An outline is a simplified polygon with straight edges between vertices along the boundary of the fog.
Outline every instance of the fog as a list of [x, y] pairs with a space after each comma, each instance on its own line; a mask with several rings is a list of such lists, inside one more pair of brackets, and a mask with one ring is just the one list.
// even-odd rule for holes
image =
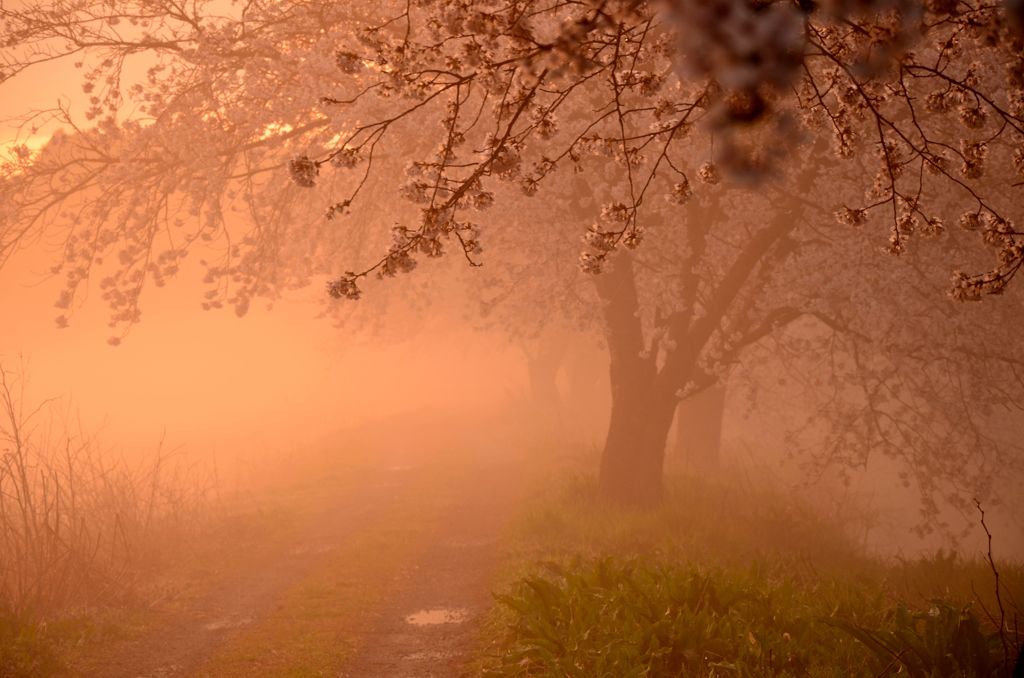
[[[606, 348], [590, 334], [563, 327], [561, 337], [518, 339], [501, 329], [484, 329], [463, 309], [442, 300], [429, 311], [392, 302], [368, 328], [351, 328], [323, 315], [323, 297], [317, 288], [290, 293], [283, 299], [256, 307], [242, 320], [228, 312], [200, 310], [201, 287], [185, 281], [150, 294], [145, 321], [133, 327], [121, 346], [108, 346], [103, 306], [87, 298], [70, 328], [54, 328], [52, 304], [60, 284], [45, 271], [50, 260], [45, 247], [36, 246], [0, 272], [0, 313], [4, 318], [3, 364], [26, 378], [30, 404], [56, 398], [60, 416], [97, 435], [108, 455], [134, 459], [171, 449], [176, 456], [225, 469], [230, 482], [280, 470], [280, 464], [323, 455], [326, 448], [339, 457], [372, 439], [377, 453], [403, 459], [491, 437], [497, 448], [508, 438], [511, 447], [547, 447], [554, 460], [595, 453], [603, 441], [610, 406]], [[876, 458], [847, 484], [829, 474], [813, 477], [785, 452], [787, 431], [801, 423], [800, 403], [762, 417], [734, 391], [726, 401], [722, 430], [722, 467], [738, 474], [763, 474], [820, 512], [858, 521], [852, 528], [870, 552], [886, 555], [919, 556], [950, 547], [969, 553], [985, 547], [984, 535], [973, 529], [976, 516], [943, 509], [950, 529], [924, 537], [915, 534], [918, 496], [895, 480], [900, 465]], [[560, 345], [557, 361], [549, 367], [559, 413], [544, 411], [555, 401], [537, 401], [549, 396], [531, 384], [527, 352], [541, 340]], [[1024, 546], [1015, 502], [991, 508], [1003, 557], [1020, 557]], [[681, 448], [678, 421], [669, 434], [667, 468], [676, 473], [718, 473]], [[500, 454], [528, 454], [529, 450], [513, 449]]]
[[317, 317], [321, 300], [315, 290], [276, 303], [274, 309], [256, 309], [243, 321], [229, 313], [201, 310], [198, 301], [202, 288], [161, 290], [146, 307], [147, 321], [134, 328], [121, 347], [108, 347], [103, 308], [88, 304], [72, 327], [57, 332], [53, 323], [54, 285], [12, 267], [4, 272], [2, 306], [5, 319], [4, 354], [7, 359], [25, 357], [36, 397], [66, 397], [90, 429], [101, 426], [127, 450], [150, 447], [164, 434], [168, 443], [194, 449], [268, 449], [300, 445], [385, 414], [397, 416], [423, 408], [456, 412], [471, 406], [485, 411], [523, 387], [522, 368], [507, 341], [499, 336], [474, 336], [471, 328], [458, 326], [458, 318], [441, 318], [427, 323], [397, 314], [385, 321], [384, 335], [350, 334]]
[[501, 676], [1020, 676], [1024, 589], [1024, 239], [1019, 191], [1024, 170], [1024, 84], [1019, 13], [1008, 3], [568, 3], [102, 2], [0, 5], [0, 676], [342, 676], [350, 678]]
[[[214, 575], [190, 573], [192, 559], [228, 573], [214, 577], [236, 602], [200, 597], [200, 622], [189, 621], [190, 636], [156, 651], [147, 631], [134, 640], [99, 640], [68, 660], [85, 676], [170, 665], [218, 635], [220, 639], [182, 674], [210, 665], [214, 675], [233, 675], [232, 648], [249, 642], [258, 627], [293, 628], [267, 617], [270, 601], [311, 575], [290, 560], [331, 561], [339, 551], [370, 560], [418, 583], [392, 587], [363, 570], [345, 571], [369, 590], [391, 591], [379, 614], [393, 615], [397, 626], [423, 627], [425, 640], [389, 640], [346, 661], [365, 676], [387, 675], [393, 665], [448, 666], [447, 655], [423, 654], [422, 643], [438, 644], [438, 629], [461, 629], [448, 644], [466, 657], [497, 568], [498, 535], [520, 530], [517, 511], [531, 516], [539, 494], [576, 504], [579, 490], [559, 490], [569, 478], [594, 477], [611, 410], [607, 347], [592, 332], [568, 325], [527, 338], [480, 322], [451, 280], [429, 292], [441, 297], [430, 306], [391, 300], [371, 324], [323, 316], [323, 297], [317, 288], [292, 292], [239, 318], [227, 311], [200, 309], [202, 287], [183, 281], [150, 294], [143, 320], [132, 327], [118, 347], [109, 345], [103, 306], [86, 297], [68, 328], [54, 328], [52, 301], [60, 285], [44, 272], [48, 253], [41, 248], [23, 253], [0, 276], [4, 368], [29, 386], [20, 396], [30, 407], [46, 399], [51, 438], [65, 426], [91, 434], [106, 463], [146, 466], [157, 455], [167, 455], [178, 479], [202, 494], [198, 527], [151, 527], [154, 538], [187, 547], [189, 559], [149, 546], [143, 569], [191, 584]], [[989, 547], [975, 515], [946, 505], [922, 518], [919, 493], [898, 482], [901, 462], [876, 455], [863, 468], [809, 471], [806, 458], [792, 454], [791, 431], [804, 425], [810, 403], [778, 365], [765, 374], [754, 368], [730, 378], [717, 433], [714, 410], [695, 399], [694, 415], [678, 419], [668, 434], [665, 474], [674, 492], [695, 493], [712, 513], [696, 520], [698, 525], [730, 524], [765, 509], [782, 534], [793, 534], [804, 557], [830, 559], [831, 544], [804, 541], [808, 524], [831, 524], [861, 557], [900, 562], [956, 552], [968, 562]], [[1017, 497], [997, 495], [984, 506], [999, 558], [1010, 563], [1024, 553]], [[404, 537], [385, 519], [372, 547], [338, 530], [354, 514], [361, 520], [391, 502], [412, 502], [412, 512], [400, 519]], [[241, 548], [286, 553], [259, 557], [255, 570], [239, 564], [210, 544], [211, 537]], [[393, 555], [386, 544], [440, 539], [418, 555]], [[429, 575], [417, 580], [416, 568], [429, 568], [444, 577], [479, 577], [455, 589]], [[751, 380], [768, 381], [776, 391], [769, 397], [751, 395]], [[359, 637], [363, 627], [330, 623], [329, 631]], [[743, 533], [728, 548], [761, 549]], [[308, 658], [292, 649], [281, 665], [302, 665]], [[433, 554], [443, 544], [462, 544], [455, 555]], [[721, 438], [715, 460], [704, 458], [716, 434]], [[282, 578], [280, 584], [255, 585], [250, 578]], [[246, 536], [225, 537], [225, 520]], [[659, 527], [683, 534], [697, 527]], [[491, 519], [463, 525], [466, 515]], [[812, 435], [812, 445], [825, 441], [826, 432]], [[962, 580], [979, 587], [985, 576]], [[921, 534], [922, 523], [938, 529]]]

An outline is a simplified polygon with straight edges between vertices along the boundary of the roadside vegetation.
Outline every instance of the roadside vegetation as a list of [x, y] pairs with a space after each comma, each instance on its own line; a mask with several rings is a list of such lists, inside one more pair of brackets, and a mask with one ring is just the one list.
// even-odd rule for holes
[[[481, 673], [499, 676], [1010, 676], [1022, 642], [1024, 571], [1020, 565], [944, 552], [914, 559], [885, 559], [867, 554], [850, 538], [851, 525], [825, 519], [787, 493], [737, 473], [703, 477], [675, 475], [663, 505], [653, 512], [632, 512], [606, 506], [599, 498], [596, 478], [562, 470], [555, 481], [545, 481], [511, 538], [513, 553], [486, 631]], [[999, 571], [998, 597], [994, 572]]]
[[0, 368], [0, 620], [0, 676], [45, 676], [63, 670], [63, 649], [117, 633], [130, 624], [131, 611], [142, 609], [162, 595], [157, 583], [162, 563], [170, 562], [185, 543], [210, 525], [216, 484], [177, 458], [158, 449], [133, 463], [102, 448], [94, 437], [73, 426], [56, 401], [26, 402], [24, 370], [13, 372]]
[[429, 464], [413, 465], [414, 456], [395, 457], [396, 442], [376, 425], [346, 430], [322, 448], [254, 451], [239, 465], [214, 474], [212, 465], [190, 466], [183, 455], [155, 451], [125, 459], [71, 425], [59, 401], [33, 403], [21, 372], [0, 371], [0, 617], [0, 678], [47, 678], [54, 676], [153, 675], [153, 671], [175, 671], [204, 676], [293, 676], [334, 675], [367, 644], [364, 625], [390, 599], [396, 582], [405, 580], [409, 566], [438, 536], [444, 511], [452, 511], [453, 493], [467, 483], [468, 454], [460, 450], [435, 450]]

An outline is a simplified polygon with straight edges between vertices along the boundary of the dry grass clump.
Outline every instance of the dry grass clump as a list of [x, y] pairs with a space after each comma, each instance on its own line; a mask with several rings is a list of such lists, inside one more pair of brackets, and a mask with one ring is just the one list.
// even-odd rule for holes
[[0, 617], [20, 628], [57, 618], [71, 611], [119, 603], [131, 595], [146, 572], [199, 526], [208, 514], [213, 487], [189, 467], [161, 449], [135, 464], [102, 450], [94, 439], [61, 415], [57, 401], [45, 401], [37, 405], [26, 404], [24, 371], [13, 372], [0, 367], [0, 554]]

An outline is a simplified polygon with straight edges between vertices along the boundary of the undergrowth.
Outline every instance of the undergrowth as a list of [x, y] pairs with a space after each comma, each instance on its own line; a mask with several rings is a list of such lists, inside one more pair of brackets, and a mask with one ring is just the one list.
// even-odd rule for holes
[[632, 558], [606, 558], [562, 564], [545, 563], [539, 572], [522, 578], [509, 593], [497, 596], [510, 617], [507, 631], [488, 676], [602, 676], [622, 678], [649, 676], [987, 676], [1010, 675], [998, 633], [981, 622], [970, 607], [935, 599], [927, 609], [915, 610], [901, 603], [888, 603], [881, 592], [832, 582], [801, 581], [783, 573], [758, 569], [725, 571]]
[[60, 646], [80, 642], [106, 610], [130, 605], [159, 564], [204, 526], [211, 513], [212, 487], [204, 477], [197, 477], [192, 468], [158, 451], [134, 465], [101, 449], [93, 437], [70, 425], [51, 400], [35, 406], [26, 403], [24, 375], [7, 371], [0, 364], [0, 677], [47, 676], [61, 670]]
[[741, 486], [690, 477], [672, 478], [664, 505], [655, 511], [633, 512], [604, 505], [596, 496], [593, 478], [568, 474], [541, 492], [522, 520], [514, 546], [518, 554], [510, 564], [487, 631], [489, 645], [480, 670], [490, 676], [630, 677], [691, 676], [1010, 676], [1021, 644], [1019, 598], [1024, 580], [1022, 567], [1000, 564], [1002, 595], [1008, 606], [1001, 631], [991, 565], [982, 559], [966, 560], [948, 551], [914, 560], [888, 561], [863, 554], [837, 524], [771, 487]]

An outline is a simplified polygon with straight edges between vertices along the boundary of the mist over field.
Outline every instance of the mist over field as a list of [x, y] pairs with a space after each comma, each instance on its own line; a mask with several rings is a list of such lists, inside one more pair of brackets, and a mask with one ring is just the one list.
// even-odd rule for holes
[[433, 676], [1021, 676], [1024, 609], [1024, 264], [1024, 16], [1015, 2], [717, 0], [448, 2], [24, 0], [0, 3], [0, 676], [323, 676], [414, 678]]

